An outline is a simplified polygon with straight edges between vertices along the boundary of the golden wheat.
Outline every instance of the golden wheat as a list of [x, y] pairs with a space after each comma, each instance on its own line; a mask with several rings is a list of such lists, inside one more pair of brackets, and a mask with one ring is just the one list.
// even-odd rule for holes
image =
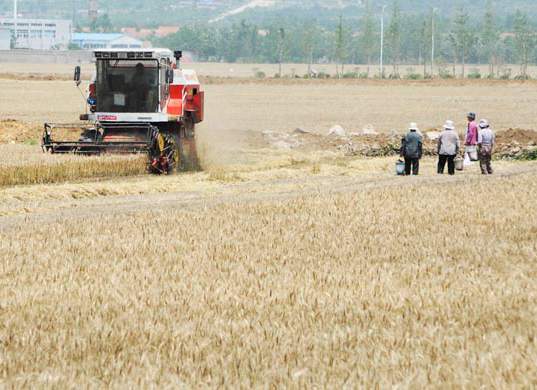
[[186, 210], [158, 207], [127, 213], [109, 208], [93, 216], [76, 217], [78, 210], [64, 215], [59, 222], [31, 218], [0, 231], [1, 339], [0, 377], [4, 386], [69, 386], [308, 387], [508, 387], [513, 386], [532, 387], [537, 382], [537, 330], [535, 254], [537, 250], [537, 204], [533, 201], [537, 185], [537, 174], [529, 173], [513, 177], [481, 178], [459, 181], [430, 182], [417, 178], [397, 179], [398, 186], [356, 187], [348, 194], [331, 194], [325, 190], [317, 195], [252, 202], [240, 194], [224, 202], [211, 202]]
[[[200, 150], [208, 172], [160, 177], [146, 175], [119, 179], [118, 172], [138, 169], [136, 157], [95, 158], [41, 155], [35, 148], [12, 145], [0, 147], [0, 207], [0, 387], [253, 387], [260, 388], [515, 387], [532, 388], [537, 384], [537, 275], [535, 265], [537, 246], [536, 163], [497, 162], [495, 177], [481, 177], [475, 165], [453, 178], [435, 176], [434, 159], [422, 160], [422, 177], [395, 177], [393, 158], [370, 159], [344, 158], [337, 151], [281, 151], [250, 146], [261, 130], [288, 131], [298, 127], [324, 132], [335, 122], [355, 131], [370, 123], [382, 131], [404, 127], [408, 121], [419, 120], [423, 128], [438, 126], [447, 117], [463, 119], [466, 110], [476, 109], [501, 127], [532, 126], [532, 84], [426, 85], [313, 83], [299, 84], [225, 84], [208, 86], [207, 121], [200, 129]], [[81, 98], [68, 82], [0, 80], [0, 116], [26, 121], [71, 120], [77, 116]], [[12, 184], [49, 183], [16, 187]]]
[[83, 179], [129, 176], [147, 173], [147, 157], [138, 155], [128, 156], [103, 156], [95, 157], [68, 155], [56, 155], [44, 154], [37, 146], [11, 145], [0, 145], [0, 187], [5, 187], [17, 185], [25, 185], [79, 181]]

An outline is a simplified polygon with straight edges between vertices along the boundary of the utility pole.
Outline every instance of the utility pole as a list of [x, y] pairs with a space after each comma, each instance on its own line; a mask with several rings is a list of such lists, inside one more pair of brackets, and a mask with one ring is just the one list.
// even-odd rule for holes
[[431, 42], [431, 77], [433, 77], [434, 73], [435, 53], [435, 13], [437, 9], [433, 7], [432, 11], [431, 22], [432, 41]]
[[18, 30], [17, 22], [18, 14], [18, 0], [14, 0], [13, 3], [13, 23], [14, 27], [13, 34], [14, 48], [18, 47], [17, 46]]
[[383, 4], [382, 8], [381, 25], [381, 33], [380, 54], [380, 78], [383, 79], [384, 77], [384, 63], [383, 65], [384, 57], [384, 16], [385, 10], [387, 6]]

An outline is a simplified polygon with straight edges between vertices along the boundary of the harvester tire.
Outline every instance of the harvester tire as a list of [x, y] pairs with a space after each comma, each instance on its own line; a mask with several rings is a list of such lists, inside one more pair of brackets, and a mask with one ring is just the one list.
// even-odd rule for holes
[[172, 136], [168, 134], [159, 132], [157, 131], [151, 145], [149, 153], [149, 164], [148, 169], [150, 173], [157, 174], [172, 174], [177, 168], [178, 163], [177, 156], [177, 144]]

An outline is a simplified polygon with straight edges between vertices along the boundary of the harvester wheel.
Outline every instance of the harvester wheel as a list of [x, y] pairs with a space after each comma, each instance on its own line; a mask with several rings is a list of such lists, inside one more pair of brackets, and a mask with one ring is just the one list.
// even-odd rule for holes
[[184, 172], [195, 171], [200, 171], [201, 169], [197, 153], [195, 137], [193, 131], [189, 131], [185, 126], [181, 126], [179, 130], [171, 131], [166, 133], [167, 137], [173, 140], [175, 147], [175, 154], [176, 170]]
[[157, 130], [154, 133], [149, 153], [149, 169], [150, 173], [159, 174], [170, 174], [177, 168], [177, 145], [173, 137], [168, 134], [162, 133]]

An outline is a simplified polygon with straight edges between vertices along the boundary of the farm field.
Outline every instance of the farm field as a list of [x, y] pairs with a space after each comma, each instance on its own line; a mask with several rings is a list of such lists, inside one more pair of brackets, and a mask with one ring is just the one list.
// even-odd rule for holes
[[[201, 76], [210, 77], [239, 78], [250, 78], [255, 76], [257, 72], [262, 72], [268, 77], [272, 77], [279, 73], [279, 64], [226, 63], [216, 63], [196, 62], [194, 63], [184, 63], [184, 67], [195, 69]], [[12, 74], [32, 74], [37, 76], [52, 75], [63, 78], [72, 76], [73, 69], [76, 64], [42, 64], [37, 67], [31, 63], [20, 63], [0, 62], [0, 74], [5, 76]], [[295, 75], [304, 76], [308, 71], [308, 64], [293, 64], [287, 63], [282, 65], [282, 74], [287, 77]], [[332, 75], [336, 75], [336, 64], [312, 64], [312, 70]], [[410, 73], [423, 74], [423, 65], [401, 65], [399, 70], [402, 77]], [[466, 69], [466, 74], [477, 69], [484, 78], [489, 72], [488, 65], [467, 64]], [[361, 73], [367, 71], [367, 64], [357, 65], [349, 64], [344, 67], [344, 72], [352, 72]], [[520, 65], [506, 64], [500, 68], [500, 74], [510, 70], [512, 77], [516, 76], [520, 69]], [[378, 64], [370, 65], [371, 78], [379, 74]], [[528, 68], [528, 74], [533, 77], [537, 77], [537, 66], [530, 66]], [[86, 75], [91, 75], [91, 64], [82, 64], [83, 70]], [[456, 66], [456, 74], [460, 75], [462, 71], [461, 66]], [[444, 69], [451, 73], [453, 67], [447, 64]], [[391, 67], [387, 65], [385, 73], [389, 74]], [[439, 67], [435, 67], [435, 74], [438, 74]]]
[[[207, 113], [211, 136], [248, 131], [285, 131], [299, 127], [317, 132], [326, 132], [336, 123], [351, 131], [360, 131], [363, 127], [371, 126], [379, 132], [402, 131], [411, 121], [417, 121], [422, 129], [438, 129], [449, 118], [455, 121], [461, 132], [464, 125], [466, 111], [472, 109], [491, 121], [497, 131], [512, 128], [535, 129], [535, 117], [532, 111], [537, 100], [537, 84], [532, 82], [427, 82], [329, 81], [275, 81], [230, 82], [206, 85], [208, 109]], [[0, 79], [0, 120], [13, 119], [40, 126], [43, 121], [72, 122], [77, 120], [80, 113], [84, 112], [84, 100], [71, 81], [37, 81]]]
[[537, 383], [537, 219], [537, 161], [495, 161], [495, 176], [482, 176], [475, 164], [453, 177], [435, 175], [435, 158], [424, 157], [420, 177], [394, 177], [395, 156], [365, 157], [341, 147], [365, 142], [361, 134], [341, 141], [327, 136], [329, 128], [339, 124], [350, 133], [375, 128], [370, 147], [416, 120], [424, 131], [439, 129], [446, 118], [454, 119], [461, 131], [466, 111], [473, 110], [490, 119], [497, 130], [521, 148], [534, 143], [536, 83], [470, 82], [391, 83], [346, 81], [217, 81], [206, 84], [207, 120], [199, 129], [199, 147], [205, 171], [168, 176], [145, 176], [140, 158], [111, 156], [100, 158], [42, 155], [37, 142], [43, 120], [74, 122], [83, 106], [81, 96], [70, 81], [0, 78], [0, 168], [0, 198], [0, 385], [7, 387], [395, 387], [534, 387]]

